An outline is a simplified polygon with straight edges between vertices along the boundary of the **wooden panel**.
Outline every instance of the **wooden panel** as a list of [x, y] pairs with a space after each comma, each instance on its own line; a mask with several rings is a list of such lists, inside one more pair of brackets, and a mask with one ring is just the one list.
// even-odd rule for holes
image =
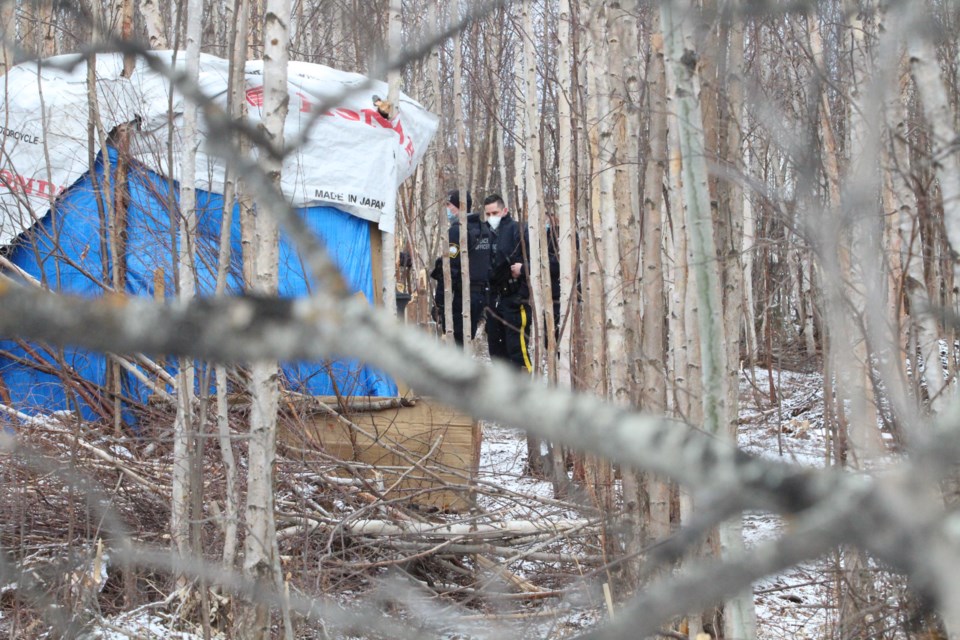
[[[386, 499], [407, 498], [420, 505], [455, 511], [465, 510], [471, 506], [471, 497], [468, 485], [475, 476], [479, 463], [480, 426], [470, 417], [425, 398], [419, 398], [413, 406], [403, 406], [372, 410], [353, 410], [346, 416], [355, 428], [327, 412], [313, 411], [303, 414], [305, 431], [308, 438], [325, 452], [338, 458], [374, 465], [381, 474]], [[381, 398], [355, 398], [360, 403], [376, 403]], [[335, 398], [320, 399], [330, 406], [337, 406]]]
[[382, 307], [384, 305], [382, 288], [383, 288], [383, 265], [382, 234], [375, 222], [368, 225], [370, 237], [371, 259], [371, 265], [373, 286], [374, 306]]

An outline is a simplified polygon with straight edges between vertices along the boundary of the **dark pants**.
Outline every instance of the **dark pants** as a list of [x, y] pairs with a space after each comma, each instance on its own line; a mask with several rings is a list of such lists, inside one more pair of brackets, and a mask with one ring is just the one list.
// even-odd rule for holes
[[[471, 290], [471, 338], [476, 338], [478, 324], [484, 316], [484, 312], [487, 306], [488, 297], [485, 290]], [[452, 301], [453, 323], [453, 331], [455, 342], [459, 345], [463, 345], [462, 295], [455, 295]], [[445, 320], [443, 306], [437, 307], [438, 321], [441, 331], [445, 332]]]
[[494, 301], [494, 305], [487, 310], [486, 330], [491, 358], [495, 358], [510, 362], [521, 369], [528, 372], [533, 371], [531, 355], [529, 350], [531, 311], [530, 306], [516, 297], [505, 297]]

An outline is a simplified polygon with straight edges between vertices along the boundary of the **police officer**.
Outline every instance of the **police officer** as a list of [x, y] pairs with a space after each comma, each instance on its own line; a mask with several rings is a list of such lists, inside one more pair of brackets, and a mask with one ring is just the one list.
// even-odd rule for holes
[[[490, 241], [488, 233], [482, 224], [479, 214], [472, 213], [467, 216], [467, 246], [469, 253], [471, 321], [471, 336], [474, 338], [488, 302], [488, 282], [490, 259]], [[461, 248], [461, 225], [459, 219], [460, 198], [458, 190], [453, 190], [448, 195], [446, 203], [448, 217], [450, 224], [448, 235], [453, 294], [452, 303], [454, 326], [454, 338], [457, 344], [463, 344], [462, 289], [460, 252]], [[445, 300], [441, 257], [437, 259], [431, 277], [437, 281], [435, 292], [435, 311], [441, 330], [445, 330], [444, 304]], [[467, 211], [471, 210], [472, 202], [471, 195], [467, 191], [466, 198]]]
[[487, 314], [486, 327], [490, 356], [508, 361], [529, 373], [533, 369], [529, 348], [531, 313], [527, 280], [529, 269], [527, 232], [510, 216], [502, 196], [493, 194], [484, 199], [485, 226], [490, 236], [490, 304]]

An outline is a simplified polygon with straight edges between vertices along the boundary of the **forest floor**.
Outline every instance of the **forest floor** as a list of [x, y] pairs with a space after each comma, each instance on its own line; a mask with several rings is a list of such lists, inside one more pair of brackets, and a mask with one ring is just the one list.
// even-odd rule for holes
[[[349, 543], [313, 537], [292, 538], [281, 545], [281, 556], [303, 564], [303, 572], [292, 571], [296, 588], [310, 597], [332, 596], [346, 608], [366, 602], [379, 581], [401, 581], [404, 587], [391, 593], [410, 613], [402, 615], [423, 626], [424, 636], [447, 638], [479, 637], [564, 638], [576, 636], [602, 621], [610, 612], [601, 586], [608, 580], [595, 527], [553, 535], [538, 535], [486, 541], [490, 553], [482, 563], [478, 555], [441, 553], [424, 555], [379, 539], [359, 539]], [[755, 369], [741, 374], [740, 447], [757, 455], [810, 467], [824, 466], [825, 456], [822, 379], [819, 374]], [[527, 442], [521, 431], [485, 423], [478, 483], [478, 508], [460, 519], [480, 524], [513, 521], [573, 522], [591, 515], [581, 505], [554, 500], [551, 483], [524, 475]], [[766, 578], [753, 585], [760, 638], [836, 638], [835, 558], [823, 558]], [[135, 521], [140, 541], [164, 545], [166, 521], [149, 486], [164, 487], [163, 460], [144, 460], [107, 439], [86, 432], [84, 446], [76, 446], [77, 434], [54, 426], [42, 429], [44, 454], [78, 457], [90, 447], [101, 450], [80, 468], [99, 468], [101, 488], [108, 493], [116, 481], [116, 460], [124, 459], [149, 490], [114, 494], [113, 505], [125, 519]], [[87, 638], [203, 638], [200, 629], [180, 615], [184, 603], [160, 603], [164, 591], [158, 585], [152, 602], [136, 610], [123, 610], [120, 586], [110, 576], [100, 588], [96, 619]], [[35, 530], [29, 541], [30, 557], [65, 554], [51, 550], [58, 535], [56, 519], [65, 513], [55, 486], [38, 500], [27, 488], [10, 491], [10, 470], [0, 483], [6, 501], [21, 499], [19, 532], [28, 511]], [[0, 584], [0, 637], [54, 637], [35, 625], [34, 632], [12, 636], [13, 629], [25, 630], [24, 611], [12, 608], [16, 586]], [[304, 486], [302, 461], [281, 460], [278, 466], [278, 502], [318, 489]], [[785, 526], [777, 516], [750, 512], [743, 520], [747, 546], [775, 537]], [[369, 509], [358, 494], [314, 495], [310, 500], [350, 519], [359, 509]], [[329, 637], [308, 623], [299, 627], [298, 638]], [[440, 613], [460, 619], [455, 629], [442, 624]], [[213, 503], [219, 481], [213, 478], [207, 491]], [[390, 637], [359, 632], [332, 637]], [[323, 586], [315, 575], [317, 566], [326, 566]], [[44, 494], [45, 482], [31, 476], [30, 482]], [[398, 609], [393, 606], [381, 612], [386, 622]], [[114, 456], [114, 468], [105, 463], [104, 450]], [[380, 513], [403, 516], [381, 505]], [[5, 540], [15, 532], [1, 529]], [[41, 544], [46, 529], [50, 545]]]
[[[825, 459], [826, 437], [823, 427], [823, 390], [821, 374], [754, 369], [742, 372], [740, 383], [740, 447], [756, 455], [809, 467], [823, 467]], [[787, 638], [796, 640], [832, 637], [836, 622], [833, 571], [835, 558], [825, 558], [793, 567], [782, 573], [765, 578], [754, 585], [754, 600], [757, 612], [758, 638], [765, 639]], [[522, 475], [526, 457], [526, 441], [522, 432], [493, 425], [486, 425], [484, 435], [481, 475], [489, 475], [490, 480], [513, 488], [520, 493], [551, 495], [551, 484]], [[565, 637], [564, 632], [583, 631], [608, 614], [595, 589], [583, 588], [594, 598], [590, 606], [581, 607], [578, 615], [560, 616], [560, 622], [530, 624], [524, 637]], [[779, 516], [767, 513], [748, 513], [743, 517], [744, 538], [748, 547], [773, 538], [782, 531], [784, 524]]]
[[[742, 373], [740, 388], [740, 420], [739, 447], [755, 455], [808, 467], [821, 467], [825, 464], [827, 440], [823, 422], [823, 386], [821, 374], [753, 369]], [[765, 578], [754, 585], [754, 601], [757, 613], [758, 638], [832, 638], [836, 622], [835, 607], [835, 559], [823, 558], [795, 566], [777, 575]], [[785, 525], [779, 516], [766, 513], [748, 513], [743, 520], [745, 542], [748, 546], [776, 537]]]

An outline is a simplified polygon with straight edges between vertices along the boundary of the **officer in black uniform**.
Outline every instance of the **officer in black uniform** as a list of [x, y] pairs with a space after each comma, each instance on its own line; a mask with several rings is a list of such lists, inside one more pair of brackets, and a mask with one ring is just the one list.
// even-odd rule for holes
[[[467, 216], [467, 247], [469, 252], [471, 321], [471, 336], [475, 338], [479, 323], [483, 318], [485, 309], [488, 303], [488, 285], [490, 258], [490, 241], [489, 236], [481, 221], [479, 214], [472, 213]], [[463, 344], [463, 332], [461, 262], [460, 258], [461, 242], [459, 211], [460, 204], [459, 191], [453, 190], [447, 196], [447, 213], [450, 224], [448, 235], [451, 274], [453, 294], [452, 303], [454, 326], [454, 338], [457, 344]], [[442, 258], [437, 258], [431, 277], [437, 281], [435, 292], [435, 316], [442, 332], [445, 330], [444, 305], [445, 299], [442, 266]], [[471, 194], [466, 192], [466, 205], [468, 212], [472, 205]]]
[[529, 245], [527, 232], [511, 217], [501, 196], [493, 193], [484, 200], [485, 221], [484, 226], [489, 231], [491, 245], [490, 262], [490, 304], [487, 314], [486, 327], [490, 356], [508, 361], [528, 372], [533, 370], [529, 348], [531, 313], [529, 302], [530, 295], [527, 279], [529, 271], [528, 249]]

